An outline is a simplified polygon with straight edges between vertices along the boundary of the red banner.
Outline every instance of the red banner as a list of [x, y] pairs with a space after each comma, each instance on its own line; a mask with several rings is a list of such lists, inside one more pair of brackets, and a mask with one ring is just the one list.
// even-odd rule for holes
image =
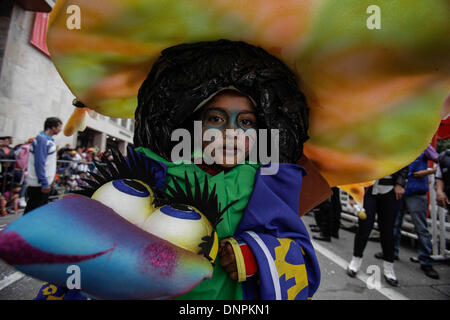
[[49, 14], [44, 12], [37, 12], [35, 15], [35, 19], [31, 37], [30, 43], [47, 55], [50, 56], [50, 54], [47, 47], [46, 40], [47, 31], [48, 25]]
[[448, 139], [450, 138], [450, 117], [445, 118], [447, 119], [441, 121], [439, 128], [436, 134], [437, 140]]

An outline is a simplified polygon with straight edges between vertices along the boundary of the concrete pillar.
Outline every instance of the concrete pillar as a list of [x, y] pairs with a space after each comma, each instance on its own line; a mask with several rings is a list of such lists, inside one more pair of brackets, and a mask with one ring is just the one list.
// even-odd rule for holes
[[127, 145], [128, 143], [126, 141], [120, 140], [119, 145], [118, 143], [119, 150], [124, 156], [126, 155]]
[[100, 151], [104, 152], [106, 149], [106, 133], [102, 132], [99, 132], [95, 135], [94, 140], [94, 145], [98, 147]]

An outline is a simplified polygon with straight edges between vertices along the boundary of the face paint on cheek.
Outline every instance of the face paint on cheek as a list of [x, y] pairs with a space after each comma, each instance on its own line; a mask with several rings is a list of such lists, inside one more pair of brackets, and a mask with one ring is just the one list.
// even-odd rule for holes
[[233, 129], [235, 130], [240, 128], [238, 122], [238, 118], [239, 112], [235, 111], [230, 111], [230, 114], [227, 129]]
[[222, 124], [223, 125], [216, 125], [209, 123], [205, 123], [207, 124], [203, 124], [202, 129], [205, 131], [211, 129], [223, 130], [227, 127], [226, 126]]
[[[232, 110], [231, 112], [230, 110], [229, 123], [229, 129], [233, 129], [235, 130], [240, 129], [244, 131], [244, 132], [250, 129], [256, 129], [256, 127], [255, 125], [247, 126], [240, 124], [242, 111], [240, 110], [235, 110], [237, 111]], [[248, 119], [244, 119], [253, 122], [255, 121]], [[245, 112], [243, 117], [245, 117]]]
[[226, 129], [228, 121], [228, 116], [225, 112], [215, 109], [214, 110], [208, 111], [206, 113], [202, 118], [202, 127], [203, 131], [205, 131], [209, 129], [216, 129], [221, 131]]

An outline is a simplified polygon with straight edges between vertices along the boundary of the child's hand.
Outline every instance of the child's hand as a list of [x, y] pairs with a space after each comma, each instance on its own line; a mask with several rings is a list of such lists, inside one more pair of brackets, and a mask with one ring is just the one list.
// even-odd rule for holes
[[235, 256], [232, 247], [228, 242], [227, 244], [224, 238], [220, 243], [219, 253], [220, 257], [220, 265], [228, 272], [231, 279], [237, 281], [238, 277], [237, 266]]

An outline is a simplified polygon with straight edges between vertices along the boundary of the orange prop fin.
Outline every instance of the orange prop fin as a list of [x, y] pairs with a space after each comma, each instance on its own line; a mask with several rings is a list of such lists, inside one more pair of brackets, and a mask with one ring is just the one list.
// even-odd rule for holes
[[360, 183], [356, 184], [342, 185], [338, 187], [352, 196], [356, 203], [354, 207], [356, 210], [358, 218], [365, 220], [367, 217], [364, 208], [364, 192], [365, 194], [364, 188], [373, 185], [374, 181], [370, 181], [368, 182]]
[[71, 136], [77, 131], [83, 131], [86, 127], [86, 114], [87, 108], [82, 108], [76, 107], [66, 124], [64, 128], [64, 135], [67, 136]]

